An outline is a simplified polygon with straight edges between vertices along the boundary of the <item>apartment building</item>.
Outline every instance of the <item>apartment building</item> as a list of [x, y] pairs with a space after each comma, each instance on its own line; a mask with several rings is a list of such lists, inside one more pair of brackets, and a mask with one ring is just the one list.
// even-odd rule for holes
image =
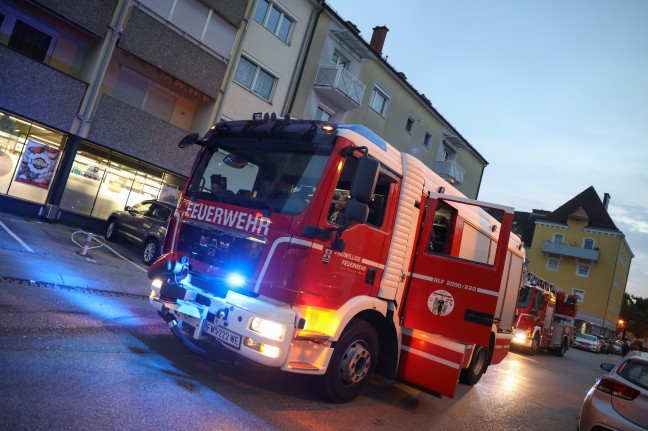
[[363, 38], [356, 26], [342, 18], [327, 4], [317, 16], [313, 34], [299, 79], [299, 85], [288, 106], [288, 112], [306, 118], [329, 120], [339, 123], [356, 123], [365, 125], [400, 150], [414, 155], [469, 197], [477, 198], [484, 170], [488, 163], [485, 159], [433, 106], [428, 97], [418, 91], [407, 79], [404, 72], [396, 70], [383, 56], [382, 50], [389, 31], [386, 26], [375, 26], [369, 42]]
[[631, 261], [634, 256], [623, 234], [616, 226], [607, 211], [611, 196], [605, 193], [602, 201], [593, 187], [589, 187], [554, 211], [545, 214], [535, 213], [535, 227], [531, 243], [526, 246], [529, 270], [543, 279], [557, 286], [568, 293], [577, 295], [579, 304], [577, 318], [580, 331], [613, 336], [617, 331], [617, 324], [630, 269]]
[[215, 122], [223, 84], [229, 76], [231, 55], [237, 51], [242, 21], [251, 9], [251, 2], [238, 0], [90, 0], [80, 2], [58, 0], [4, 0], [0, 4], [0, 168], [0, 205], [5, 209], [55, 219], [82, 216], [104, 219], [111, 211], [150, 197], [174, 201], [192, 165], [195, 150], [179, 150], [176, 143], [189, 132], [204, 132]]

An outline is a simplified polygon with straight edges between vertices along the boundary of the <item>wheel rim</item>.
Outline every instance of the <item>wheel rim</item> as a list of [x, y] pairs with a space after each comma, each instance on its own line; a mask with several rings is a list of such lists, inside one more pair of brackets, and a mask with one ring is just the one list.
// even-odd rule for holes
[[156, 245], [152, 242], [151, 242], [146, 245], [144, 252], [144, 258], [146, 262], [149, 262], [154, 258]]
[[485, 349], [481, 348], [480, 348], [475, 359], [473, 370], [474, 373], [477, 374], [482, 370], [485, 363], [486, 356], [485, 353]]
[[539, 344], [539, 340], [536, 338], [533, 339], [532, 349], [534, 350], [538, 350]]
[[356, 341], [349, 346], [342, 359], [340, 366], [340, 375], [344, 384], [354, 384], [363, 380], [367, 375], [369, 371], [371, 363], [371, 357], [370, 353], [363, 342], [359, 341]]
[[114, 222], [111, 222], [108, 226], [107, 230], [106, 235], [108, 238], [112, 237], [114, 232], [115, 226]]

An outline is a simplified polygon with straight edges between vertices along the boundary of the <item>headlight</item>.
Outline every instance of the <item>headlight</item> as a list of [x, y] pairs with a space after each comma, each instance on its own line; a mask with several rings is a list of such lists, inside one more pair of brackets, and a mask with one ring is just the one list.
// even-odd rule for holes
[[251, 330], [267, 338], [278, 341], [283, 341], [286, 331], [286, 326], [275, 322], [260, 318], [254, 317], [251, 322], [250, 327]]

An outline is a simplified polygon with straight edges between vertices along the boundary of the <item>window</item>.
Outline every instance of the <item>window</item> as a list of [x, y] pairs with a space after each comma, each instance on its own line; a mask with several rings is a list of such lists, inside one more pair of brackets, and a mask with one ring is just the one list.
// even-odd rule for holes
[[275, 84], [276, 78], [269, 73], [245, 58], [241, 57], [234, 77], [234, 81], [264, 99], [269, 101]]
[[325, 121], [330, 121], [333, 115], [333, 114], [326, 109], [321, 106], [318, 106], [314, 120], [318, 120]]
[[589, 276], [590, 266], [589, 264], [578, 263], [577, 266], [576, 275], [579, 276], [583, 277], [587, 277]]
[[169, 121], [177, 98], [174, 94], [154, 82], [148, 78], [127, 67], [122, 67], [119, 71], [114, 91], [114, 96], [120, 100], [151, 114], [165, 121]]
[[559, 244], [563, 244], [564, 240], [564, 235], [562, 234], [557, 234], [557, 233], [553, 235], [553, 243]]
[[374, 86], [370, 101], [370, 107], [382, 116], [385, 117], [387, 112], [388, 104], [390, 97], [389, 95], [377, 86]]
[[343, 69], [347, 69], [348, 67], [348, 60], [340, 55], [336, 50], [333, 55], [331, 61], [331, 63], [337, 67], [342, 67]]
[[405, 130], [410, 134], [412, 134], [414, 130], [415, 122], [415, 121], [412, 117], [408, 117], [406, 124]]
[[288, 43], [294, 26], [294, 19], [288, 16], [286, 12], [273, 2], [266, 0], [260, 0], [257, 5], [254, 15], [254, 19], [286, 43]]
[[16, 20], [8, 45], [9, 48], [39, 62], [44, 62], [49, 52], [53, 40], [52, 36], [45, 33], [20, 20]]
[[594, 247], [594, 239], [589, 238], [585, 238], [583, 241], [583, 248], [588, 249], [593, 249]]
[[430, 147], [432, 136], [429, 132], [426, 132], [423, 142], [423, 146], [429, 149]]
[[579, 303], [583, 303], [584, 301], [584, 299], [585, 291], [581, 289], [577, 289], [573, 288], [572, 290], [572, 294], [576, 296], [577, 300]]
[[198, 41], [210, 48], [220, 55], [226, 58], [230, 56], [237, 32], [237, 28], [198, 0], [140, 0], [149, 10], [158, 15]]
[[554, 272], [558, 271], [559, 265], [560, 260], [556, 258], [549, 258], [547, 259], [546, 270]]
[[443, 154], [442, 155], [442, 160], [445, 161], [452, 161], [456, 159], [457, 153], [454, 149], [448, 145], [444, 144], [442, 150]]

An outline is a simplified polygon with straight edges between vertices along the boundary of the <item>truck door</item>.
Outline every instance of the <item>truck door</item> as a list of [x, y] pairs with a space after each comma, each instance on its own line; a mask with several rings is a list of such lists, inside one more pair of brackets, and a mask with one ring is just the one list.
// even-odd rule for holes
[[[460, 198], [429, 194], [423, 219], [402, 314], [403, 338], [399, 371], [399, 376], [410, 382], [440, 394], [452, 397], [466, 352], [473, 345], [489, 346], [492, 326], [499, 293], [514, 209]], [[490, 214], [497, 214], [495, 219], [482, 210], [487, 208]]]

